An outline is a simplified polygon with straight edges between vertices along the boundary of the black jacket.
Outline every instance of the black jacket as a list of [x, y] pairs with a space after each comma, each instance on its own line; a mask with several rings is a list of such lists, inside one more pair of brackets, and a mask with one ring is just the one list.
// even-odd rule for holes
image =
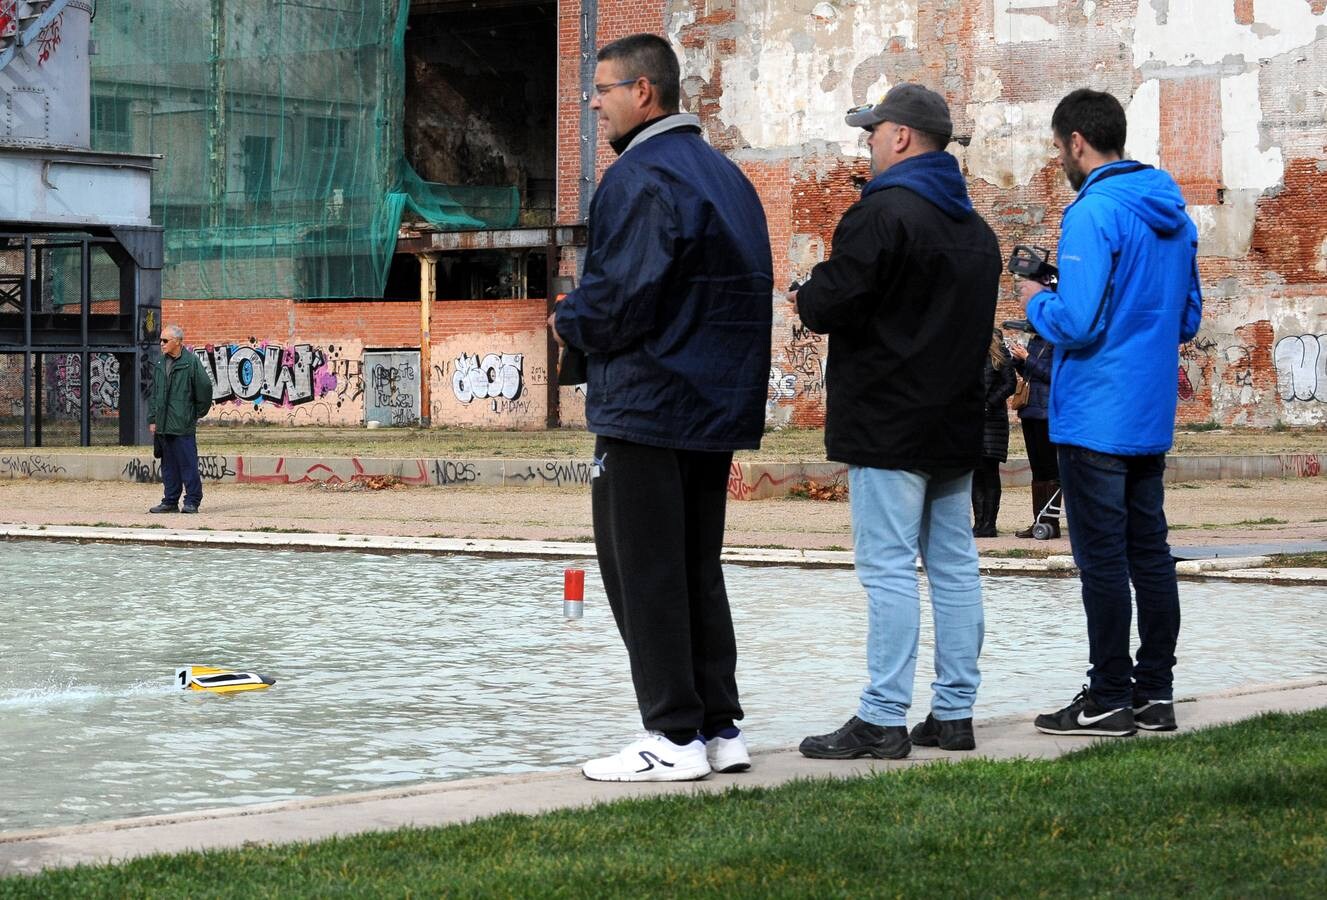
[[907, 187], [893, 186], [871, 192], [847, 210], [836, 230], [830, 259], [816, 266], [797, 298], [802, 323], [814, 331], [828, 334], [826, 447], [828, 459], [853, 465], [892, 469], [975, 468], [981, 455], [984, 401], [983, 362], [988, 352], [1002, 263], [996, 235], [976, 212], [947, 211]]
[[1007, 458], [1010, 433], [1008, 399], [1016, 390], [1016, 374], [1011, 355], [1002, 345], [1003, 361], [999, 369], [993, 365], [988, 352], [983, 375], [985, 393], [984, 426], [982, 442], [982, 458], [1004, 462]]

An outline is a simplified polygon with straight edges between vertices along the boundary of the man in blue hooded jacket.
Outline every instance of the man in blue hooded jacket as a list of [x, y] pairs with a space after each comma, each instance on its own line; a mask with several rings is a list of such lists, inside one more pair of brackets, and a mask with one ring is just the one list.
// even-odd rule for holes
[[[867, 129], [874, 176], [835, 229], [831, 258], [816, 266], [794, 298], [801, 320], [811, 331], [829, 334], [826, 444], [828, 459], [848, 464], [855, 567], [868, 598], [867, 681], [856, 714], [835, 732], [805, 738], [799, 751], [811, 758], [904, 758], [914, 743], [950, 750], [974, 749], [973, 708], [980, 679], [978, 661], [984, 634], [982, 595], [970, 511], [972, 473], [981, 458], [985, 399], [983, 376], [1003, 263], [995, 235], [971, 204], [957, 160], [945, 151], [953, 131], [949, 110], [942, 95], [914, 83], [896, 84], [879, 104], [850, 111], [846, 124]], [[935, 677], [929, 715], [908, 734], [905, 718], [911, 703], [921, 620], [917, 557], [921, 556], [928, 576], [935, 628]]]
[[[1174, 730], [1173, 677], [1180, 613], [1175, 566], [1168, 546], [1163, 483], [1165, 455], [1172, 445], [1177, 398], [1180, 343], [1193, 339], [1201, 321], [1202, 304], [1196, 264], [1197, 234], [1177, 185], [1167, 173], [1123, 157], [1127, 123], [1123, 108], [1111, 94], [1081, 88], [1062, 98], [1052, 116], [1052, 133], [1063, 171], [1078, 196], [1064, 213], [1058, 250], [1059, 286], [1053, 292], [1030, 280], [1020, 286], [1029, 321], [1054, 347], [1049, 414], [1051, 440], [1058, 446], [1060, 474], [1074, 558], [1080, 572], [1089, 643], [1089, 682], [1067, 708], [1035, 718], [1036, 727], [1044, 733], [1127, 736], [1139, 729]], [[1136, 661], [1130, 658], [1133, 581], [1140, 639]]]
[[610, 756], [588, 761], [581, 770], [587, 778], [603, 781], [689, 780], [749, 768], [750, 758], [736, 722], [743, 717], [735, 677], [735, 639], [720, 561], [732, 451], [758, 447], [762, 436], [770, 357], [773, 288], [771, 251], [765, 216], [755, 189], [734, 163], [704, 142], [697, 116], [679, 113], [679, 63], [667, 40], [641, 33], [600, 48], [590, 104], [619, 158], [605, 172], [591, 202], [584, 273], [579, 286], [559, 303], [549, 322], [558, 340], [587, 353], [587, 426], [596, 436], [592, 504], [595, 543], [605, 591], [625, 646], [646, 735]]

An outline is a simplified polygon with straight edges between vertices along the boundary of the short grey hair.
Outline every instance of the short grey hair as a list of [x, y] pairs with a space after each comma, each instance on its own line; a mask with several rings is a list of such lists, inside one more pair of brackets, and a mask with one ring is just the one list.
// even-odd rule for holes
[[163, 328], [163, 335], [169, 334], [168, 335], [176, 339], [183, 340], [184, 336], [184, 331], [182, 327], [177, 324], [169, 324]]
[[617, 61], [624, 78], [645, 78], [656, 88], [660, 107], [664, 113], [674, 114], [679, 110], [680, 88], [680, 65], [675, 52], [667, 40], [655, 34], [641, 33], [621, 38], [602, 47], [597, 54], [597, 61]]

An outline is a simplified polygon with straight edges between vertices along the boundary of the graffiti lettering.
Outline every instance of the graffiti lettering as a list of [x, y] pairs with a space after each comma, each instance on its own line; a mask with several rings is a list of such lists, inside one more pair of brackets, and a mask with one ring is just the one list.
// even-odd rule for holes
[[456, 361], [452, 379], [452, 389], [458, 401], [467, 405], [475, 399], [498, 398], [513, 400], [520, 395], [523, 384], [523, 354], [490, 353], [482, 358], [463, 353]]
[[433, 467], [433, 482], [440, 486], [471, 483], [477, 480], [478, 474], [473, 462], [444, 460], [434, 460]]
[[21, 475], [27, 477], [35, 475], [57, 475], [65, 472], [66, 468], [53, 462], [47, 458], [39, 455], [11, 456], [0, 457], [0, 470], [13, 475]]
[[[46, 374], [47, 410], [56, 415], [77, 415], [81, 408], [82, 386], [82, 356], [77, 353], [49, 354]], [[90, 412], [94, 417], [101, 413], [119, 410], [120, 378], [118, 359], [111, 353], [96, 352], [89, 355]]]
[[1322, 472], [1321, 462], [1318, 454], [1296, 454], [1289, 456], [1286, 460], [1287, 468], [1298, 477], [1318, 477]]
[[154, 459], [145, 459], [134, 457], [129, 460], [122, 469], [121, 477], [139, 483], [153, 483], [161, 481], [160, 468], [160, 463]]
[[594, 464], [587, 462], [559, 462], [549, 461], [540, 466], [527, 466], [525, 473], [513, 472], [511, 476], [527, 483], [538, 480], [540, 483], [561, 486], [565, 484], [578, 484], [589, 485]]
[[372, 400], [377, 410], [390, 411], [391, 425], [405, 425], [416, 421], [414, 409], [418, 401], [412, 390], [416, 382], [417, 374], [413, 365], [405, 363], [400, 366], [374, 365], [371, 374]]
[[784, 374], [777, 366], [770, 366], [769, 385], [772, 400], [791, 399], [796, 396], [796, 376], [792, 374]]
[[37, 39], [39, 50], [37, 57], [39, 66], [43, 65], [49, 60], [61, 43], [62, 39], [62, 28], [64, 13], [60, 12], [51, 23], [39, 33]]
[[1304, 334], [1282, 337], [1275, 345], [1274, 358], [1280, 395], [1285, 402], [1293, 400], [1327, 402], [1327, 335]]
[[274, 344], [257, 345], [217, 345], [195, 350], [212, 382], [214, 401], [233, 399], [236, 403], [251, 402], [258, 404], [268, 400], [286, 405], [305, 403], [315, 398], [315, 381], [323, 394], [336, 388], [336, 377], [326, 370], [326, 357], [321, 350], [304, 343], [286, 347]]
[[227, 457], [214, 455], [199, 456], [198, 463], [198, 469], [201, 479], [219, 481], [229, 476], [233, 476], [237, 473], [230, 467]]

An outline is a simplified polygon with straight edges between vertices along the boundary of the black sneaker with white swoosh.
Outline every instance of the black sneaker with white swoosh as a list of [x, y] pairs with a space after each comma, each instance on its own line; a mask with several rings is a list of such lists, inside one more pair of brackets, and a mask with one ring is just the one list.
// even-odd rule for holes
[[1132, 708], [1128, 706], [1112, 709], [1103, 707], [1094, 702], [1086, 685], [1068, 706], [1056, 712], [1037, 716], [1034, 724], [1039, 732], [1055, 735], [1073, 735], [1121, 737], [1134, 735], [1137, 729]]

